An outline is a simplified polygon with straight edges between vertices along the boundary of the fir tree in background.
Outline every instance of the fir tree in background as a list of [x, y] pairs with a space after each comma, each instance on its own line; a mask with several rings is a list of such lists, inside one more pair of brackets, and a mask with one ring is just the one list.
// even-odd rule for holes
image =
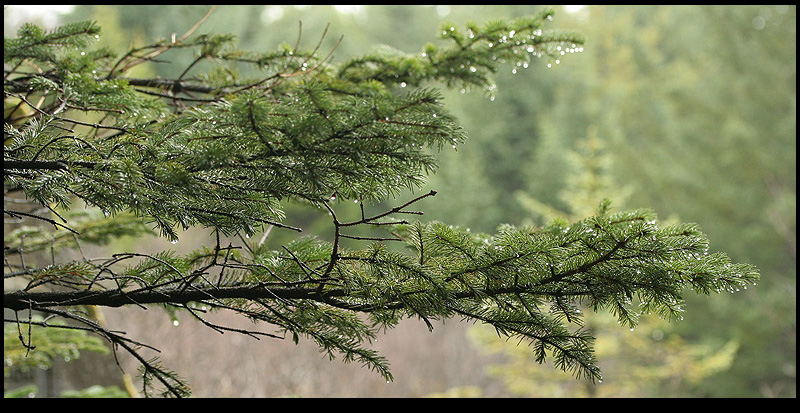
[[[708, 294], [754, 284], [758, 276], [754, 266], [732, 263], [723, 253], [708, 253], [708, 242], [696, 224], [659, 225], [653, 212], [642, 210], [614, 212], [603, 202], [594, 216], [575, 222], [556, 220], [540, 228], [503, 226], [494, 234], [478, 234], [444, 223], [415, 221], [417, 201], [435, 196], [435, 190], [402, 200], [395, 197], [420, 187], [436, 168], [434, 152], [459, 145], [467, 138], [434, 87], [494, 90], [492, 75], [504, 64], [529, 64], [531, 58], [555, 59], [582, 46], [579, 34], [546, 30], [552, 10], [536, 16], [457, 27], [446, 23], [439, 31], [446, 46], [428, 44], [416, 55], [384, 47], [337, 65], [330, 62], [331, 50], [306, 45], [300, 28], [297, 42], [263, 54], [236, 49], [232, 35], [195, 33], [198, 28], [121, 54], [93, 46], [101, 32], [94, 22], [70, 23], [50, 32], [26, 23], [14, 39], [4, 38], [4, 215], [15, 222], [4, 237], [5, 277], [4, 307], [15, 315], [5, 330], [6, 371], [19, 366], [32, 354], [59, 350], [42, 344], [51, 330], [91, 351], [97, 342], [79, 338], [88, 333], [137, 358], [141, 365], [142, 389], [145, 395], [187, 396], [189, 385], [157, 360], [140, 356], [141, 343], [104, 323], [96, 308], [135, 306], [196, 318], [213, 330], [255, 337], [311, 339], [328, 355], [360, 363], [391, 380], [388, 361], [365, 345], [383, 329], [405, 318], [421, 318], [432, 328], [432, 320], [462, 318], [491, 325], [500, 335], [528, 340], [537, 361], [552, 360], [556, 367], [589, 380], [599, 380], [590, 331], [583, 328], [581, 308], [610, 311], [622, 324], [633, 327], [642, 312], [680, 319], [685, 289]], [[107, 257], [87, 257], [82, 246], [154, 232], [174, 242], [189, 227], [206, 228], [216, 242], [190, 253], [128, 251]], [[131, 73], [144, 62], [167, 62], [169, 53], [192, 49], [195, 58], [171, 78], [137, 77]], [[286, 214], [288, 202], [329, 215], [330, 226], [325, 233], [309, 235]], [[232, 312], [278, 330], [239, 329], [211, 323], [204, 314], [215, 310]], [[274, 249], [263, 241], [282, 230], [295, 238]], [[60, 260], [62, 250], [80, 251], [81, 259]], [[373, 214], [371, 206], [384, 201], [396, 204]], [[243, 75], [245, 68], [256, 68], [258, 76]], [[357, 231], [374, 227], [367, 236]]]
[[[688, 343], [673, 331], [675, 325], [649, 314], [639, 318], [635, 334], [630, 334], [626, 328], [619, 328], [613, 315], [606, 313], [594, 313], [584, 316], [584, 323], [593, 330], [595, 341], [594, 349], [600, 365], [609, 378], [600, 386], [588, 382], [572, 380], [556, 371], [531, 363], [526, 349], [498, 338], [487, 326], [475, 326], [470, 331], [471, 338], [486, 352], [504, 354], [503, 362], [486, 368], [492, 376], [500, 378], [512, 394], [523, 397], [675, 397], [679, 395], [678, 390], [685, 382], [696, 383], [704, 378], [729, 369], [740, 344], [734, 338], [718, 348]], [[536, 199], [523, 191], [514, 192], [515, 198], [530, 214], [529, 224], [561, 219], [571, 223], [593, 215], [595, 206], [607, 199], [613, 199], [615, 204], [624, 205], [631, 191], [614, 181], [611, 174], [614, 164], [614, 159], [603, 139], [598, 136], [598, 128], [590, 127], [586, 132], [586, 138], [577, 142], [576, 149], [566, 152], [567, 166], [575, 172], [565, 177], [566, 184], [559, 195], [569, 208], [565, 211]]]

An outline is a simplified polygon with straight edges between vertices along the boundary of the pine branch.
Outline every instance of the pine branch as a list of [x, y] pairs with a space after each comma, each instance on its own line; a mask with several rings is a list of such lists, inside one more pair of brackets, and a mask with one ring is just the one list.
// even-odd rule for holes
[[[311, 241], [284, 249], [290, 254], [271, 268], [243, 264], [237, 267], [261, 280], [238, 286], [219, 285], [196, 275], [218, 264], [216, 258], [207, 265], [193, 269], [186, 266], [187, 261], [167, 256], [153, 257], [127, 276], [141, 281], [142, 286], [132, 290], [49, 292], [13, 292], [4, 294], [4, 307], [15, 310], [34, 309], [45, 312], [55, 307], [81, 305], [116, 306], [164, 303], [183, 307], [191, 301], [230, 309], [313, 336], [311, 331], [291, 320], [290, 313], [272, 307], [271, 303], [292, 307], [318, 303], [343, 311], [373, 314], [380, 320], [390, 311], [397, 317], [418, 316], [425, 320], [459, 315], [493, 325], [503, 334], [516, 335], [540, 343], [536, 357], [543, 360], [548, 349], [554, 352], [557, 363], [583, 377], [599, 378], [590, 347], [591, 338], [579, 330], [569, 333], [559, 317], [580, 325], [580, 314], [573, 305], [583, 303], [594, 309], [611, 308], [622, 323], [635, 327], [638, 311], [654, 312], [666, 317], [679, 318], [682, 289], [689, 287], [703, 294], [722, 289], [732, 291], [755, 282], [757, 274], [751, 266], [731, 263], [721, 254], [706, 255], [707, 241], [693, 225], [658, 228], [652, 215], [645, 211], [632, 211], [582, 220], [568, 228], [553, 226], [534, 233], [510, 228], [491, 237], [477, 235], [485, 241], [474, 242], [466, 232], [437, 224], [397, 225], [397, 234], [417, 234], [415, 238], [403, 240], [428, 257], [419, 264], [419, 258], [389, 251], [379, 243], [360, 251], [343, 251], [337, 243], [327, 244]], [[271, 309], [266, 313], [254, 312], [246, 307], [237, 310], [239, 300], [255, 301]], [[640, 310], [632, 309], [633, 297], [639, 298]], [[549, 302], [549, 314], [541, 310]], [[369, 224], [372, 219], [362, 219], [360, 224]], [[109, 265], [102, 265], [102, 271], [109, 271]], [[87, 273], [85, 279], [97, 278]]]
[[[197, 24], [182, 37], [134, 48], [115, 61], [107, 50], [77, 51], [98, 31], [93, 23], [70, 24], [49, 34], [32, 25], [23, 26], [18, 38], [5, 41], [7, 107], [13, 109], [5, 126], [4, 177], [6, 192], [21, 192], [31, 207], [4, 208], [5, 214], [18, 220], [35, 219], [69, 230], [79, 251], [81, 242], [102, 243], [115, 236], [146, 233], [145, 222], [171, 240], [178, 240], [177, 227], [204, 226], [216, 234], [216, 245], [180, 257], [170, 250], [149, 254], [129, 251], [106, 258], [56, 263], [55, 251], [70, 238], [27, 227], [12, 231], [5, 237], [6, 277], [27, 280], [25, 288], [4, 292], [4, 308], [16, 311], [33, 310], [73, 321], [133, 355], [141, 364], [147, 394], [154, 383], [167, 395], [186, 396], [187, 386], [176, 374], [135, 353], [139, 344], [69, 310], [76, 306], [157, 306], [185, 312], [213, 330], [239, 333], [255, 338], [309, 337], [331, 357], [340, 353], [346, 361], [358, 361], [391, 379], [386, 359], [363, 346], [383, 326], [392, 326], [405, 317], [419, 317], [432, 329], [432, 320], [458, 316], [490, 324], [502, 335], [529, 340], [539, 362], [552, 355], [557, 366], [593, 380], [598, 378], [589, 332], [583, 329], [579, 307], [612, 311], [622, 323], [634, 326], [640, 312], [653, 312], [668, 318], [679, 318], [685, 288], [704, 293], [732, 290], [754, 283], [758, 274], [752, 266], [732, 263], [724, 254], [707, 254], [707, 240], [694, 224], [660, 228], [649, 210], [600, 215], [569, 225], [557, 222], [538, 230], [507, 226], [494, 235], [476, 234], [440, 223], [411, 223], [391, 217], [422, 214], [409, 206], [436, 193], [431, 191], [373, 216], [365, 213], [364, 201], [385, 199], [419, 187], [437, 165], [431, 152], [463, 142], [466, 137], [457, 120], [448, 113], [437, 90], [418, 88], [422, 83], [439, 82], [449, 86], [493, 88], [491, 76], [504, 61], [513, 63], [580, 50], [580, 35], [543, 30], [552, 13], [547, 10], [536, 17], [467, 25], [466, 32], [446, 24], [441, 33], [447, 47], [427, 46], [416, 56], [385, 48], [339, 65], [316, 57], [323, 39], [309, 52], [301, 48], [302, 26], [296, 44], [267, 54], [237, 51], [230, 35], [193, 35]], [[292, 199], [331, 214], [332, 242], [312, 237], [298, 238], [271, 251], [259, 244], [221, 246], [219, 236], [255, 235], [262, 227], [302, 230], [286, 221], [283, 204]], [[125, 71], [178, 49], [194, 49], [199, 55], [174, 79], [123, 78]], [[278, 328], [284, 335], [232, 328], [204, 320], [196, 304], [233, 312]], [[240, 79], [234, 75], [189, 77], [202, 59], [227, 65], [254, 65], [265, 71], [258, 79]], [[361, 217], [348, 222], [337, 215], [334, 200], [358, 200]], [[55, 212], [80, 200], [99, 214], [81, 218]], [[26, 254], [51, 248], [52, 265], [26, 264]], [[367, 226], [387, 230], [392, 236], [351, 235], [349, 231]], [[364, 248], [345, 247], [344, 239], [371, 242]], [[388, 248], [387, 239], [404, 250]], [[50, 211], [65, 223], [43, 214]]]

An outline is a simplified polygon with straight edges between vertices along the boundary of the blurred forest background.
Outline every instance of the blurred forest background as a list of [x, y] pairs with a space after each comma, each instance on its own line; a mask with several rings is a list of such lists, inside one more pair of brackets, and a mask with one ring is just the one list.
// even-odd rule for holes
[[[214, 332], [189, 320], [176, 325], [167, 317], [143, 317], [139, 309], [105, 310], [110, 325], [162, 350], [163, 364], [183, 374], [198, 397], [256, 397], [279, 396], [326, 397], [518, 396], [536, 397], [796, 397], [796, 9], [795, 5], [713, 6], [593, 6], [559, 7], [551, 28], [575, 30], [586, 36], [585, 50], [555, 61], [535, 60], [529, 65], [506, 66], [496, 75], [497, 89], [493, 98], [480, 91], [447, 90], [445, 104], [460, 119], [470, 139], [456, 151], [442, 150], [439, 170], [427, 184], [439, 194], [419, 205], [428, 219], [469, 227], [472, 231], [493, 232], [499, 224], [539, 225], [555, 217], [581, 218], [592, 213], [602, 198], [610, 198], [615, 208], [653, 207], [663, 221], [698, 222], [711, 241], [711, 250], [727, 252], [734, 261], [752, 263], [761, 270], [761, 283], [746, 291], [705, 296], [688, 295], [684, 321], [670, 323], [646, 316], [635, 332], [619, 327], [611, 317], [590, 314], [586, 322], [597, 334], [596, 348], [605, 380], [594, 385], [574, 380], [570, 375], [535, 363], [527, 346], [504, 341], [482, 327], [450, 320], [429, 332], [423, 323], [411, 319], [379, 338], [374, 347], [390, 360], [396, 380], [389, 384], [369, 370], [324, 358], [311, 343], [293, 344]], [[330, 22], [321, 50], [328, 52], [344, 36], [333, 57], [336, 63], [384, 44], [414, 54], [435, 39], [443, 21], [459, 25], [537, 13], [541, 6], [509, 5], [429, 6], [416, 5], [316, 6], [233, 5], [219, 7], [196, 33], [233, 33], [242, 49], [273, 50], [282, 42], [295, 45], [301, 20], [303, 46], [313, 48]], [[58, 21], [97, 20], [104, 31], [99, 42], [121, 53], [155, 39], [183, 34], [209, 10], [205, 5], [80, 5], [58, 16]], [[42, 386], [63, 390], [121, 383], [112, 355], [84, 354], [80, 359], [62, 363], [36, 378]], [[194, 248], [208, 236], [200, 231], [173, 246], [162, 240], [124, 240], [111, 248], [123, 250], [138, 243], [160, 248]], [[172, 77], [194, 57], [173, 55], [172, 64], [144, 66], [137, 75]], [[4, 36], [14, 36], [25, 6], [4, 10]], [[290, 210], [288, 219], [314, 233], [315, 218]], [[134, 368], [127, 360], [120, 360], [130, 374]], [[218, 313], [220, 322], [239, 323]], [[280, 234], [270, 241], [280, 245]]]

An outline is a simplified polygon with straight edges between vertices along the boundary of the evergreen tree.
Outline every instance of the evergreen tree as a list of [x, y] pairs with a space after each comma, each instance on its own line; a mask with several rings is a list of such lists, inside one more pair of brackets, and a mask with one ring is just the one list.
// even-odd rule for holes
[[[213, 330], [256, 337], [310, 338], [328, 355], [361, 363], [391, 380], [388, 361], [365, 345], [381, 331], [410, 316], [430, 321], [457, 317], [489, 324], [501, 335], [529, 340], [537, 361], [551, 359], [558, 368], [591, 380], [599, 379], [590, 332], [583, 328], [579, 306], [612, 312], [623, 325], [635, 326], [640, 312], [680, 319], [684, 289], [707, 293], [750, 285], [758, 278], [754, 266], [733, 263], [722, 253], [709, 254], [706, 238], [695, 224], [658, 225], [655, 215], [646, 209], [611, 213], [604, 204], [593, 217], [572, 223], [556, 220], [541, 228], [503, 226], [494, 234], [478, 234], [442, 223], [412, 221], [417, 201], [435, 196], [435, 191], [422, 193], [377, 213], [367, 213], [363, 204], [391, 200], [421, 186], [437, 166], [432, 151], [462, 143], [466, 136], [432, 85], [492, 90], [492, 75], [504, 63], [530, 62], [531, 57], [560, 58], [560, 50], [577, 48], [582, 42], [578, 34], [545, 30], [553, 11], [547, 10], [535, 16], [439, 29], [444, 45], [429, 44], [415, 55], [384, 47], [336, 65], [328, 61], [333, 50], [304, 46], [302, 30], [296, 44], [286, 44], [271, 52], [250, 52], [236, 49], [232, 35], [185, 33], [116, 55], [108, 49], [91, 47], [101, 34], [95, 22], [70, 23], [49, 33], [29, 23], [20, 29], [16, 38], [4, 38], [4, 214], [17, 225], [4, 236], [5, 277], [4, 308], [13, 311], [13, 346], [27, 354], [39, 351], [33, 331], [68, 329], [95, 334], [140, 361], [144, 394], [189, 395], [188, 384], [158, 361], [140, 356], [140, 343], [93, 317], [93, 307], [158, 307], [199, 320]], [[57, 251], [153, 231], [174, 242], [189, 227], [207, 228], [216, 242], [181, 256], [170, 250], [151, 253], [135, 250], [106, 257], [60, 260]], [[308, 235], [285, 214], [287, 201], [329, 215], [328, 237]], [[188, 65], [170, 71], [173, 77], [136, 78], [129, 73], [140, 64], [165, 62], [169, 52], [194, 51]], [[274, 325], [277, 332], [233, 328], [212, 323], [203, 315], [211, 310], [231, 311], [257, 322]], [[275, 250], [255, 241], [280, 230], [298, 235]], [[380, 234], [356, 237], [353, 229], [375, 226]], [[357, 209], [355, 219], [345, 219], [347, 209]], [[20, 358], [6, 358], [7, 367], [17, 364]]]
[[[777, 395], [793, 397], [796, 379], [789, 366], [795, 365], [795, 298], [796, 260], [794, 251], [796, 151], [796, 63], [795, 6], [760, 5], [731, 7], [716, 5], [660, 5], [616, 6], [590, 5], [584, 11], [585, 23], [579, 27], [589, 46], [579, 59], [568, 59], [560, 69], [570, 69], [571, 87], [559, 89], [550, 120], [556, 146], [574, 136], [563, 125], [596, 125], [615, 156], [614, 178], [632, 189], [627, 205], [649, 206], [661, 214], [702, 223], [716, 250], [724, 250], [735, 259], [752, 263], [760, 269], [763, 282], [743, 296], [687, 297], [694, 315], [675, 326], [681, 335], [714, 348], [734, 338], [741, 344], [731, 369], [687, 389], [691, 394], [716, 397]], [[533, 174], [530, 182], [540, 186], [539, 174]]]
[[[737, 339], [732, 339], [720, 348], [689, 344], [674, 332], [676, 326], [651, 315], [640, 317], [635, 334], [627, 334], [627, 329], [619, 328], [613, 316], [606, 313], [594, 313], [585, 315], [584, 321], [595, 333], [595, 351], [608, 378], [601, 386], [589, 382], [572, 380], [551, 369], [531, 363], [530, 354], [523, 348], [497, 338], [489, 328], [477, 325], [470, 330], [471, 336], [484, 351], [501, 353], [505, 356], [503, 363], [491, 366], [487, 369], [491, 375], [500, 378], [512, 394], [527, 397], [677, 397], [685, 383], [695, 384], [704, 378], [729, 369], [739, 347]], [[566, 153], [566, 167], [574, 171], [565, 178], [566, 185], [558, 194], [569, 208], [565, 211], [534, 198], [524, 191], [518, 191], [513, 195], [530, 214], [532, 223], [561, 219], [572, 222], [591, 216], [595, 206], [611, 198], [616, 205], [624, 205], [630, 191], [613, 181], [614, 157], [607, 149], [606, 141], [598, 136], [597, 127], [588, 127], [585, 139], [580, 140], [576, 148]]]

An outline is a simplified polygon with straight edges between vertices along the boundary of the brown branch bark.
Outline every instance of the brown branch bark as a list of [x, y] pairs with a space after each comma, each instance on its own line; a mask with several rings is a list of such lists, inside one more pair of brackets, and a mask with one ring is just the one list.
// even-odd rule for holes
[[241, 298], [248, 299], [308, 299], [320, 301], [324, 301], [328, 298], [343, 296], [348, 293], [343, 290], [334, 290], [321, 292], [316, 288], [272, 288], [252, 285], [239, 287], [202, 288], [159, 290], [144, 290], [132, 292], [126, 292], [118, 290], [89, 291], [47, 292], [33, 292], [17, 291], [4, 294], [4, 308], [20, 311], [32, 307], [51, 307], [85, 305], [92, 305], [108, 307], [117, 307], [133, 304], [147, 304], [164, 303], [181, 304], [212, 299]]

